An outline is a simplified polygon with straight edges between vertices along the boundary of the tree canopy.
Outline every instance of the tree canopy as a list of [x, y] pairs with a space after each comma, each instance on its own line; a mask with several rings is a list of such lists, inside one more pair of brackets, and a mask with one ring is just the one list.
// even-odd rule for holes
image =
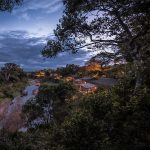
[[[43, 85], [39, 88], [39, 92], [37, 96], [28, 102], [26, 104], [24, 107], [24, 112], [28, 113], [27, 114], [28, 122], [29, 126], [34, 127], [32, 126], [43, 124], [50, 124], [53, 120], [62, 121], [66, 115], [67, 114], [66, 101], [72, 98], [72, 97], [76, 92], [76, 90], [74, 86], [69, 83], [63, 83], [63, 82], [56, 85]], [[34, 120], [38, 119], [39, 117], [41, 120], [41, 122], [35, 122]]]
[[5, 67], [2, 67], [0, 71], [0, 75], [1, 79], [3, 79], [4, 82], [16, 81], [20, 80], [26, 76], [26, 75], [22, 68], [20, 68], [20, 66], [16, 64], [12, 63], [7, 63], [3, 66]]
[[15, 6], [20, 4], [22, 1], [23, 0], [0, 0], [0, 11], [11, 11]]
[[57, 68], [57, 72], [61, 74], [63, 76], [74, 75], [78, 72], [79, 68], [79, 66], [77, 65], [72, 64], [68, 64], [64, 67]]
[[[19, 149], [43, 150], [47, 149], [54, 150], [137, 150], [146, 150], [150, 149], [150, 100], [150, 66], [150, 17], [150, 0], [63, 0], [65, 7], [64, 14], [60, 22], [55, 31], [56, 40], [50, 40], [42, 52], [45, 57], [52, 57], [63, 51], [71, 51], [75, 53], [83, 47], [89, 47], [93, 50], [100, 51], [98, 55], [90, 60], [91, 62], [97, 60], [107, 66], [110, 62], [115, 61], [123, 60], [125, 64], [113, 65], [115, 74], [121, 72], [122, 68], [126, 68], [127, 72], [123, 72], [123, 78], [118, 81], [117, 85], [110, 89], [105, 89], [99, 88], [95, 94], [87, 95], [74, 95], [76, 91], [72, 83], [62, 83], [54, 84], [50, 83], [40, 86], [38, 95], [26, 104], [23, 111], [26, 113], [29, 125], [36, 119], [44, 119], [45, 122], [40, 126], [34, 128], [25, 133], [17, 133], [10, 135], [0, 130], [0, 149], [10, 149], [21, 150]], [[58, 72], [67, 72], [67, 76], [79, 66], [69, 65], [65, 69], [61, 68]], [[17, 68], [11, 64], [7, 64], [2, 71], [4, 72], [11, 72], [12, 68]]]
[[[110, 51], [114, 53], [114, 60], [116, 56], [121, 56], [125, 61], [133, 63], [135, 69], [133, 71], [135, 75], [136, 81], [135, 88], [145, 84], [146, 78], [143, 73], [147, 70], [147, 66], [149, 61], [149, 56], [150, 52], [149, 48], [150, 32], [150, 1], [146, 0], [123, 0], [125, 1], [117, 0], [63, 0], [65, 8], [63, 17], [61, 18], [57, 27], [54, 31], [56, 38], [55, 40], [50, 40], [45, 47], [42, 52], [43, 56], [47, 57], [51, 57], [56, 56], [59, 52], [68, 51], [76, 52], [83, 47], [90, 46], [94, 52], [94, 50], [104, 52], [110, 52]], [[143, 68], [143, 64], [145, 67]]]

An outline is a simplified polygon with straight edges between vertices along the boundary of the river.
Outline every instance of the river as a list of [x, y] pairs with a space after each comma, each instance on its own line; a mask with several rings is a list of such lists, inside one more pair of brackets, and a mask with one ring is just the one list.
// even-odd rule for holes
[[24, 93], [26, 93], [26, 95], [22, 96], [15, 97], [11, 102], [7, 102], [0, 106], [0, 114], [1, 112], [0, 121], [0, 128], [4, 128], [8, 130], [13, 132], [17, 130], [19, 130], [23, 132], [26, 130], [25, 125], [26, 121], [25, 116], [22, 112], [22, 108], [25, 103], [31, 99], [35, 97], [35, 96], [38, 92], [39, 87], [39, 83], [35, 80], [30, 80], [29, 83], [30, 83], [25, 89]]

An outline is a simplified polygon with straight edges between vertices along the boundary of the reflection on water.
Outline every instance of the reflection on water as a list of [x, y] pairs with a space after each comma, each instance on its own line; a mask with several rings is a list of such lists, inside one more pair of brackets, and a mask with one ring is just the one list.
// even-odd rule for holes
[[16, 130], [24, 126], [24, 121], [21, 115], [22, 115], [22, 106], [29, 100], [34, 97], [35, 97], [34, 91], [38, 91], [39, 86], [36, 85], [36, 81], [32, 81], [29, 86], [26, 87], [25, 92], [26, 93], [28, 94], [24, 96], [20, 96], [13, 99], [12, 102], [10, 102], [6, 108], [6, 109], [3, 116], [0, 121], [0, 128], [6, 128], [12, 130]]
[[22, 105], [23, 105], [29, 100], [33, 97], [35, 97], [35, 95], [33, 95], [33, 92], [37, 90], [38, 90], [39, 87], [35, 85], [29, 85], [31, 86], [27, 86], [25, 90], [26, 93], [27, 91], [27, 95], [22, 97], [21, 98]]

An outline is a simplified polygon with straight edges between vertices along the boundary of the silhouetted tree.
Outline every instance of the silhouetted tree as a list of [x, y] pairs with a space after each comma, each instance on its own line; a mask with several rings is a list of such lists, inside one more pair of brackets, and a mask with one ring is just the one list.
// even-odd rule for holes
[[4, 81], [6, 81], [9, 82], [7, 81], [19, 80], [25, 77], [26, 76], [22, 68], [20, 68], [20, 66], [13, 63], [7, 63], [4, 65], [5, 66], [1, 68], [1, 75], [3, 75]]
[[62, 67], [58, 68], [57, 69], [56, 71], [60, 73], [62, 76], [75, 75], [79, 69], [79, 66], [77, 65], [71, 64], [67, 64], [66, 67]]
[[137, 89], [146, 83], [147, 77], [145, 73], [148, 68], [150, 51], [149, 47], [150, 31], [150, 1], [146, 0], [123, 0], [125, 1], [117, 0], [63, 0], [65, 8], [63, 17], [61, 18], [59, 23], [54, 31], [57, 40], [50, 40], [45, 47], [42, 52], [43, 56], [48, 57], [56, 56], [59, 52], [71, 50], [73, 53], [84, 47], [89, 46], [94, 50], [106, 52], [110, 52], [110, 49], [114, 54], [114, 56], [122, 55], [123, 58], [128, 62], [132, 62], [134, 66], [134, 70], [131, 70], [134, 72], [136, 80], [135, 89]]
[[0, 0], [0, 11], [10, 11], [17, 5], [22, 4], [20, 3], [24, 0]]

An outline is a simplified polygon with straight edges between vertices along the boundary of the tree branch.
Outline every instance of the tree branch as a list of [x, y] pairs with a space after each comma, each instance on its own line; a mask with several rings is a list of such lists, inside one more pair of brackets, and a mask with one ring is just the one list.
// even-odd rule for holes
[[133, 37], [130, 43], [130, 45], [138, 38], [145, 35], [149, 33], [148, 31], [150, 31], [150, 27], [148, 26], [144, 28], [145, 29], [137, 33], [137, 35]]
[[114, 9], [113, 12], [118, 20], [120, 24], [125, 31], [128, 35], [131, 39], [132, 37], [132, 36], [131, 32], [128, 27], [123, 21], [118, 10]]

